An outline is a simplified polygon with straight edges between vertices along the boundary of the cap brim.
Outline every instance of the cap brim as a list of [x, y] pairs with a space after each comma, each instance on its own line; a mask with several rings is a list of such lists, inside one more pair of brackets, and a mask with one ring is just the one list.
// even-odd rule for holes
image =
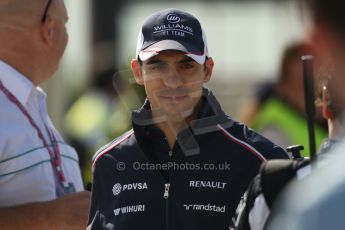
[[206, 54], [204, 53], [201, 55], [194, 54], [189, 52], [182, 44], [173, 40], [163, 40], [153, 44], [145, 49], [146, 50], [141, 50], [137, 56], [141, 59], [139, 60], [145, 61], [163, 51], [170, 50], [174, 50], [183, 52], [185, 55], [191, 58], [200, 64], [205, 64]]

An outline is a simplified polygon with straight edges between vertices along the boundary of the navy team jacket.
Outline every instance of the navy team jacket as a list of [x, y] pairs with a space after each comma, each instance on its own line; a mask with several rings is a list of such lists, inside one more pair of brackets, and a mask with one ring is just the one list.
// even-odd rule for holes
[[[189, 127], [178, 134], [174, 148], [168, 153], [161, 153], [171, 155], [171, 161], [159, 164], [151, 160], [142, 148], [142, 128], [152, 123], [150, 118], [151, 114], [148, 100], [142, 108], [132, 113], [133, 129], [123, 135], [101, 149], [94, 157], [94, 180], [91, 205], [88, 224], [88, 229], [94, 230], [99, 229], [132, 230], [139, 229], [162, 230], [168, 229], [172, 230], [211, 229], [223, 230], [227, 229], [240, 199], [250, 182], [257, 173], [262, 162], [274, 158], [288, 158], [287, 154], [282, 149], [244, 125], [225, 115], [216, 99], [209, 89], [203, 88], [203, 104], [200, 110], [198, 119], [193, 121]], [[166, 171], [169, 177], [163, 176], [162, 171]]]

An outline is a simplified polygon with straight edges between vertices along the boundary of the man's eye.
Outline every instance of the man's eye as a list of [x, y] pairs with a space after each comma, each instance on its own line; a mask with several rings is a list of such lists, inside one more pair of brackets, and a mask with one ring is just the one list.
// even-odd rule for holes
[[149, 67], [153, 70], [161, 70], [165, 69], [167, 65], [164, 63], [156, 63], [154, 64], [153, 64]]
[[194, 67], [195, 66], [191, 63], [184, 63], [181, 65], [182, 69], [190, 69]]

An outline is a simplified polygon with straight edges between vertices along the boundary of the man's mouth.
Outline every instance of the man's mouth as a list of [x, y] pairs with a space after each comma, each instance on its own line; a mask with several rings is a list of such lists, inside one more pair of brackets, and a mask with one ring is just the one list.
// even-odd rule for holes
[[186, 95], [159, 95], [159, 99], [160, 98], [165, 101], [178, 103], [179, 102], [186, 99], [187, 98], [189, 97]]

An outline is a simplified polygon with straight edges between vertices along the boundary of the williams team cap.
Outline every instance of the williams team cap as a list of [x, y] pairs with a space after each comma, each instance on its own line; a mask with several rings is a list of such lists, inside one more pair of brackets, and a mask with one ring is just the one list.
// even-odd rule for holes
[[139, 33], [137, 44], [136, 57], [143, 61], [147, 60], [162, 51], [169, 50], [175, 50], [183, 52], [187, 56], [193, 59], [200, 64], [203, 64], [208, 56], [208, 52], [206, 36], [197, 18], [186, 12], [175, 9], [165, 9], [155, 13], [146, 18]]

